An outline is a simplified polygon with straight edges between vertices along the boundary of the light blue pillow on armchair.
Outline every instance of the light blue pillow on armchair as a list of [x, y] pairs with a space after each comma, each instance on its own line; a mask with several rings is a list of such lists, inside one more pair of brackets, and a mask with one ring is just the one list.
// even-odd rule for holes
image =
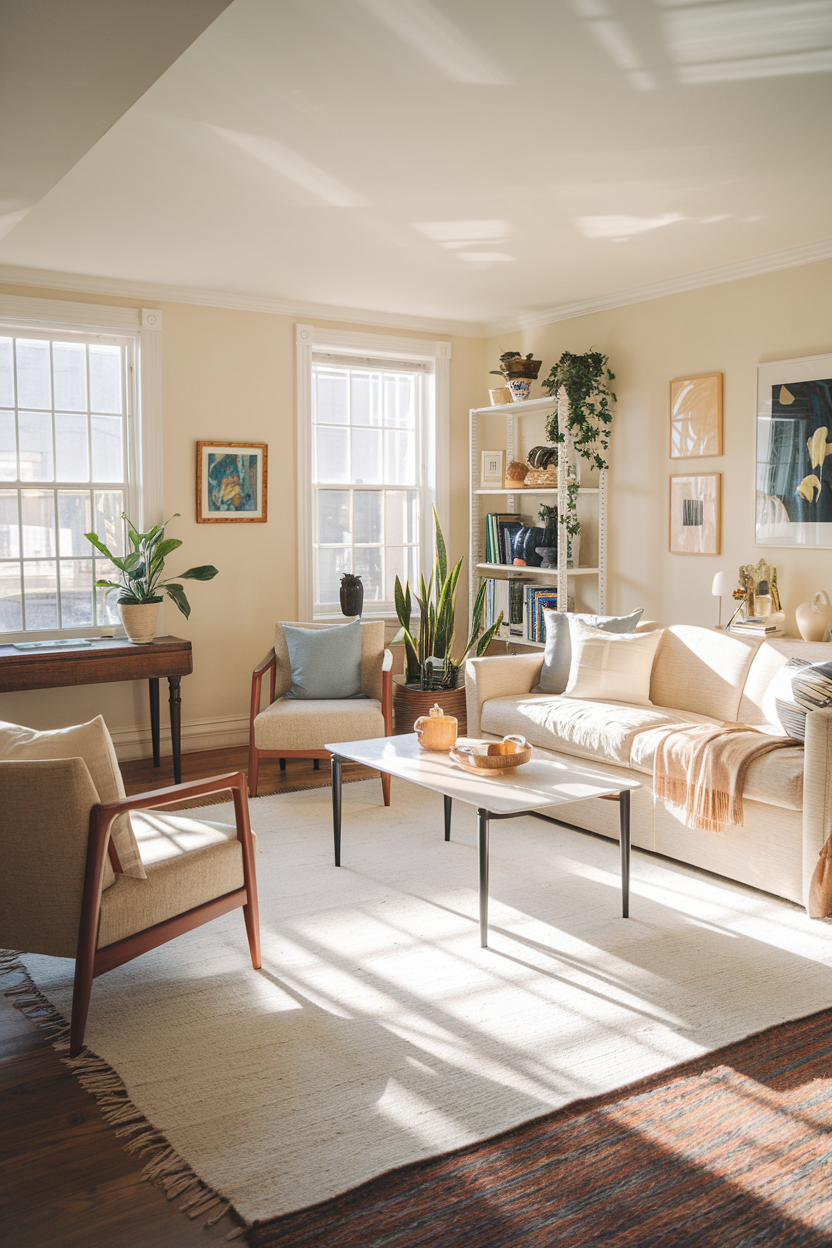
[[362, 644], [360, 619], [344, 625], [319, 629], [310, 629], [284, 624], [283, 631], [288, 649], [291, 672], [291, 687], [285, 697], [299, 699], [343, 699], [363, 696], [361, 689], [361, 656]]
[[[543, 613], [546, 631], [544, 661], [539, 684], [532, 689], [532, 693], [561, 694], [567, 686], [571, 662], [571, 643], [569, 625], [569, 615], [545, 607]], [[581, 620], [587, 624], [614, 633], [633, 633], [644, 611], [641, 607], [627, 616], [619, 617], [580, 613], [572, 613], [572, 617]]]

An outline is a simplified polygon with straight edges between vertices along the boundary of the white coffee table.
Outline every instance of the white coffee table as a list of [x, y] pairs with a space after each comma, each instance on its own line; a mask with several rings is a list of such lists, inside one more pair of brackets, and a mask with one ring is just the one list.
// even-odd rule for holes
[[478, 821], [480, 939], [483, 947], [487, 946], [489, 849], [489, 821], [527, 815], [558, 824], [565, 821], [540, 813], [541, 809], [597, 797], [619, 801], [622, 901], [622, 916], [629, 917], [630, 833], [630, 792], [640, 787], [639, 781], [616, 779], [572, 759], [535, 750], [529, 763], [517, 769], [508, 778], [481, 778], [461, 768], [447, 754], [422, 750], [415, 734], [329, 744], [324, 747], [331, 752], [335, 866], [341, 866], [342, 762], [350, 760], [443, 794], [445, 814], [445, 841], [450, 839], [452, 800], [457, 799], [477, 807]]

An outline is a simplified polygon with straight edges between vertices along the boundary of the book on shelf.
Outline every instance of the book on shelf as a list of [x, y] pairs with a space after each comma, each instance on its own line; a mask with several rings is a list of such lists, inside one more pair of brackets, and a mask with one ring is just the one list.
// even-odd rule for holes
[[544, 610], [548, 608], [557, 609], [557, 593], [556, 588], [520, 578], [511, 580], [494, 578], [487, 578], [485, 582], [484, 627], [489, 628], [503, 612], [503, 622], [497, 635], [503, 638], [513, 638], [543, 644], [545, 640], [545, 629]]
[[486, 562], [490, 563], [511, 565], [513, 560], [512, 553], [512, 542], [515, 535], [523, 526], [522, 517], [517, 513], [487, 513], [485, 518], [486, 524]]
[[779, 612], [766, 617], [747, 617], [743, 619], [739, 619], [730, 625], [729, 631], [762, 636], [771, 636], [782, 635], [785, 616], [783, 612]]

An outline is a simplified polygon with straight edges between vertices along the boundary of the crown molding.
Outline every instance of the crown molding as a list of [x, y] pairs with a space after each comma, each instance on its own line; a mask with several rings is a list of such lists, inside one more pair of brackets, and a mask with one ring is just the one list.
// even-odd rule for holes
[[622, 291], [526, 314], [521, 313], [503, 320], [488, 323], [485, 328], [488, 336], [494, 336], [505, 332], [531, 328], [676, 294], [812, 263], [832, 257], [832, 238], [760, 257], [690, 274], [642, 287]]
[[181, 286], [172, 286], [4, 265], [0, 264], [0, 283], [127, 298], [141, 301], [182, 303], [287, 316], [308, 321], [322, 320], [431, 333], [447, 334], [478, 338], [486, 337], [487, 327], [481, 322], [411, 316], [368, 309], [360, 309], [252, 295], [239, 294]]

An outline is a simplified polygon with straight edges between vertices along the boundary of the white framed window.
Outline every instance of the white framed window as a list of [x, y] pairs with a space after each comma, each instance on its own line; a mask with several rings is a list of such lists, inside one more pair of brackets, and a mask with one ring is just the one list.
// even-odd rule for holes
[[313, 619], [340, 616], [340, 576], [348, 572], [362, 576], [365, 617], [394, 618], [394, 579], [418, 583], [419, 572], [432, 558], [434, 504], [441, 517], [447, 506], [447, 433], [449, 344], [321, 330], [298, 325], [299, 617]]
[[[158, 372], [159, 313], [2, 296], [0, 300], [0, 634], [4, 641], [51, 639], [122, 631], [114, 600], [94, 588], [95, 579], [110, 579], [116, 570], [87, 540], [84, 533], [95, 532], [116, 556], [124, 552], [123, 511], [139, 524], [159, 507], [158, 463], [148, 463], [146, 451], [159, 441], [151, 416], [158, 416], [158, 377], [152, 377], [142, 406], [139, 373]], [[142, 360], [142, 319], [152, 317], [153, 347], [146, 341]], [[98, 315], [109, 324], [95, 327]]]

